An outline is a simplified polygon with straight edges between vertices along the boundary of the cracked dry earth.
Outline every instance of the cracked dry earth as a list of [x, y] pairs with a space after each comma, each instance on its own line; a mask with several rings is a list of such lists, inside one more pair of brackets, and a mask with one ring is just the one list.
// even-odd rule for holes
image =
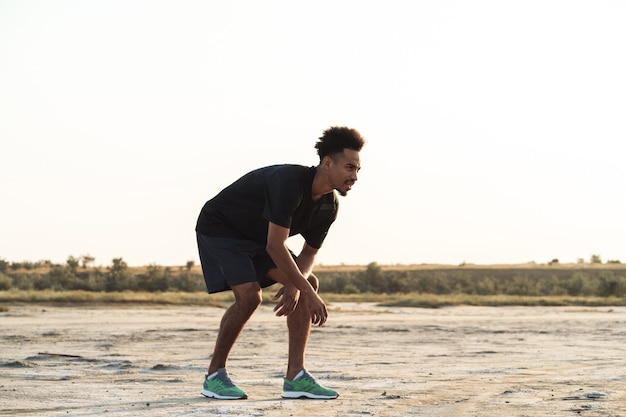
[[326, 326], [312, 330], [307, 359], [308, 369], [321, 383], [340, 392], [339, 399], [326, 401], [281, 399], [282, 378], [286, 367], [287, 340], [285, 319], [274, 317], [271, 306], [262, 306], [253, 317], [232, 352], [229, 368], [232, 380], [249, 393], [248, 401], [217, 401], [200, 396], [201, 385], [223, 310], [215, 307], [164, 306], [79, 306], [9, 305], [9, 312], [0, 313], [0, 416], [208, 416], [526, 416], [626, 416], [626, 307], [454, 307], [438, 309], [387, 308], [369, 304], [334, 303]]

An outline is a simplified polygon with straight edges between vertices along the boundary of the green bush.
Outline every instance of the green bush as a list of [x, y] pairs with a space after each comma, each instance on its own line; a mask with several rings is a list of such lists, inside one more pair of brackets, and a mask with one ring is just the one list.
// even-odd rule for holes
[[2, 258], [0, 258], [0, 273], [5, 273], [8, 271], [10, 264], [10, 263]]
[[167, 291], [169, 287], [169, 268], [164, 268], [157, 265], [148, 265], [146, 274], [142, 274], [137, 277], [137, 289], [153, 292], [160, 292]]
[[618, 276], [613, 273], [613, 271], [604, 271], [600, 274], [598, 286], [597, 295], [604, 297], [609, 297], [613, 296], [618, 297], [622, 297], [626, 295], [626, 278], [622, 276]]
[[11, 289], [13, 286], [13, 280], [7, 276], [2, 272], [0, 272], [0, 291], [5, 291]]

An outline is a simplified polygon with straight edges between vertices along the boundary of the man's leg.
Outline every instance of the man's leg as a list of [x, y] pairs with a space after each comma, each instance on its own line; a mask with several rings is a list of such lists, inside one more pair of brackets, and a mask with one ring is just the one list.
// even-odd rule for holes
[[[294, 312], [287, 316], [287, 321], [289, 336], [289, 354], [286, 378], [293, 380], [299, 372], [305, 369], [305, 353], [311, 329], [311, 317], [304, 303], [299, 303]], [[309, 281], [315, 290], [318, 290], [319, 283], [316, 277], [311, 274]]]
[[207, 397], [228, 400], [246, 399], [248, 395], [231, 381], [226, 368], [227, 361], [231, 351], [246, 324], [261, 302], [261, 288], [257, 278], [254, 263], [251, 257], [257, 250], [258, 244], [243, 240], [218, 238], [197, 234], [198, 248], [204, 276], [208, 292], [213, 293], [232, 289], [236, 301], [223, 315], [215, 344], [214, 350], [203, 385], [201, 394]]
[[[305, 370], [305, 353], [309, 337], [312, 324], [311, 316], [304, 302], [298, 304], [294, 312], [287, 316], [287, 321], [289, 333], [289, 355], [287, 373], [284, 381], [282, 397], [287, 398], [332, 399], [337, 398], [339, 394], [335, 391], [324, 387], [316, 382], [314, 378]], [[319, 282], [315, 276], [311, 275], [309, 281], [316, 292], [319, 286]]]
[[227, 359], [231, 350], [247, 322], [257, 308], [262, 303], [261, 288], [257, 282], [252, 282], [231, 287], [235, 297], [235, 302], [227, 310], [222, 318], [219, 331], [212, 358], [208, 370], [208, 376], [222, 368], [226, 368]]

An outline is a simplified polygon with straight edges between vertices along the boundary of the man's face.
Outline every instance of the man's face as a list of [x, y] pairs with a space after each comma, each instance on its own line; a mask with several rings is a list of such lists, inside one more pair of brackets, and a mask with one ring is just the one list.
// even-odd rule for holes
[[341, 196], [346, 196], [354, 184], [357, 180], [357, 174], [361, 168], [360, 164], [359, 151], [345, 148], [343, 153], [335, 155], [331, 160], [331, 164], [330, 177], [334, 188]]

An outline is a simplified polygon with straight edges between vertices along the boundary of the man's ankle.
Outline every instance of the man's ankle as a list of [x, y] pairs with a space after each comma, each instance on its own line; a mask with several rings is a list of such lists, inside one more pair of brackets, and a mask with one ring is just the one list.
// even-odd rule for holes
[[304, 374], [305, 371], [304, 368], [299, 368], [299, 370], [293, 371], [288, 371], [286, 375], [286, 378], [292, 381], [296, 380], [297, 379]]

